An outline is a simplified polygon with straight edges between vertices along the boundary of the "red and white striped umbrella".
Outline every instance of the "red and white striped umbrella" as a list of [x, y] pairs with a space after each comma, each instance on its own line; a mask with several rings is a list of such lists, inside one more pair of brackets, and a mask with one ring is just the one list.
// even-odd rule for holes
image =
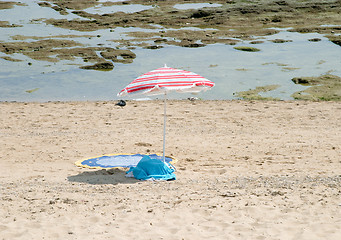
[[151, 71], [142, 75], [137, 78], [126, 87], [117, 94], [119, 96], [125, 96], [133, 94], [137, 94], [154, 95], [164, 94], [164, 123], [163, 146], [163, 160], [165, 163], [165, 154], [166, 132], [166, 96], [167, 92], [171, 91], [182, 92], [189, 92], [196, 93], [201, 91], [205, 91], [211, 89], [215, 84], [211, 81], [197, 74], [188, 71], [171, 68], [165, 65], [164, 67]]
[[153, 95], [164, 94], [170, 91], [185, 92], [193, 92], [193, 93], [207, 90], [214, 86], [213, 82], [199, 75], [192, 72], [177, 69], [168, 67], [166, 66], [149, 72], [142, 75], [137, 78], [126, 87], [118, 93], [118, 96], [124, 96], [132, 94], [138, 94]]

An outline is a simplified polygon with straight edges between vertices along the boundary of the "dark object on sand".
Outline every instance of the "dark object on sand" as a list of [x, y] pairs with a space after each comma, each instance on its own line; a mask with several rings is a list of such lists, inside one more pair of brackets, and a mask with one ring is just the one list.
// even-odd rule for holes
[[120, 100], [120, 101], [115, 104], [115, 105], [123, 107], [126, 106], [126, 102], [124, 100]]

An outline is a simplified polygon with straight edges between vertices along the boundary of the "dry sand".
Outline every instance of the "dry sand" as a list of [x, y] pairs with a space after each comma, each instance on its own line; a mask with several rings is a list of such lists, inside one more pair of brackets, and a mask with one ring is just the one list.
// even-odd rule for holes
[[168, 101], [167, 141], [166, 154], [177, 158], [177, 180], [169, 182], [142, 182], [124, 177], [124, 171], [116, 170], [113, 175], [104, 170], [80, 169], [73, 164], [77, 160], [102, 154], [162, 152], [163, 101], [138, 102], [129, 101], [125, 108], [116, 107], [113, 102], [0, 103], [0, 239], [301, 239], [320, 239], [341, 240], [341, 102], [298, 102], [195, 101]]

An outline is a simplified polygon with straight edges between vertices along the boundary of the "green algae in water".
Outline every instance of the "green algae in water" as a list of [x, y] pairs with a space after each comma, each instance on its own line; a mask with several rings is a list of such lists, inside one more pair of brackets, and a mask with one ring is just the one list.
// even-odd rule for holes
[[242, 46], [237, 47], [239, 46], [235, 47], [234, 48], [234, 49], [242, 51], [252, 52], [256, 52], [260, 51], [260, 49], [252, 47]]
[[257, 87], [254, 89], [250, 89], [252, 90], [237, 92], [235, 96], [243, 99], [246, 100], [281, 100], [278, 98], [268, 97], [264, 97], [260, 95], [258, 93], [271, 91], [276, 89], [281, 85], [268, 85], [264, 86]]
[[328, 74], [317, 77], [297, 77], [292, 79], [293, 83], [307, 86], [311, 86], [303, 91], [296, 92], [291, 95], [294, 99], [299, 100], [325, 101], [341, 101], [341, 77], [329, 74]]
[[38, 88], [34, 88], [36, 89], [26, 90], [27, 93], [32, 93], [40, 89]]
[[234, 70], [238, 71], [250, 71], [252, 69], [240, 68], [238, 68]]
[[301, 68], [291, 67], [284, 67], [283, 66], [282, 71], [286, 72], [291, 71], [299, 70]]
[[265, 66], [267, 65], [271, 65], [274, 64], [272, 65], [283, 66], [288, 66], [288, 64], [281, 63], [277, 62], [269, 62], [261, 64]]

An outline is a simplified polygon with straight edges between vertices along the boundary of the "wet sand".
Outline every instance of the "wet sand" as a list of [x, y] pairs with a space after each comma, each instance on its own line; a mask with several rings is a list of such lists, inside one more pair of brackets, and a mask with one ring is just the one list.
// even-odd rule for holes
[[163, 101], [135, 102], [130, 100], [125, 108], [115, 106], [115, 102], [0, 103], [0, 206], [0, 239], [335, 239], [340, 239], [341, 207], [341, 179], [340, 160], [341, 104], [337, 102], [282, 101], [168, 101], [168, 110], [166, 154], [176, 158], [177, 180], [169, 182], [141, 182], [124, 176], [124, 170], [114, 171], [83, 169], [73, 165], [77, 160], [104, 154], [162, 152]]

